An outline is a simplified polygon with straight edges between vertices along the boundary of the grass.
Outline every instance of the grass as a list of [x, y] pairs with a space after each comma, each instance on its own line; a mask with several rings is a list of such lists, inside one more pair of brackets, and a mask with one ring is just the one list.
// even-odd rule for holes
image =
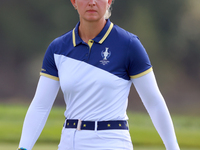
[[[34, 150], [57, 150], [57, 145], [55, 144], [36, 144], [33, 149]], [[144, 147], [138, 146], [140, 147], [136, 146], [135, 145], [134, 150], [166, 150], [162, 147], [152, 147], [146, 146], [147, 147], [142, 146]], [[15, 150], [17, 146], [16, 144], [1, 144], [0, 147], [0, 149], [4, 150], [2, 149], [11, 150]], [[199, 150], [199, 148], [181, 148], [181, 150]]]
[[[5, 148], [8, 150], [12, 148], [16, 149], [19, 142], [22, 128], [23, 122], [28, 106], [26, 105], [7, 105], [3, 104], [5, 105], [0, 105], [0, 150]], [[129, 120], [130, 132], [135, 150], [164, 150], [164, 146], [149, 117], [146, 113], [128, 112]], [[176, 132], [178, 141], [181, 148], [181, 150], [195, 150], [200, 149], [200, 120], [199, 116], [188, 116], [172, 115], [173, 120]], [[59, 142], [62, 126], [64, 122], [64, 117], [63, 115], [65, 107], [53, 107], [45, 127], [33, 150], [40, 150], [40, 149], [44, 150], [46, 149], [51, 150], [56, 149]], [[157, 146], [158, 148], [154, 147]], [[51, 143], [51, 145], [48, 144]]]

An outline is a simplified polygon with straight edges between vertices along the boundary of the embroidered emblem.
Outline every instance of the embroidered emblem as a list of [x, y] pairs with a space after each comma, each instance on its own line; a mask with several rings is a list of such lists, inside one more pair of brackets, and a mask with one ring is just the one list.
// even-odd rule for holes
[[108, 59], [111, 55], [111, 51], [109, 51], [109, 48], [106, 48], [105, 51], [102, 51], [101, 54], [102, 57], [104, 59], [100, 61], [101, 63], [101, 64], [105, 65], [109, 63]]

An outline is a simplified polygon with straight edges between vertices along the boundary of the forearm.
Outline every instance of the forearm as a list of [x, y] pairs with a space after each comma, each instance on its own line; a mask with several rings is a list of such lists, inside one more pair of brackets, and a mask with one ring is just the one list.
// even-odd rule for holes
[[19, 147], [23, 147], [27, 149], [27, 150], [31, 150], [41, 133], [44, 126], [48, 117], [50, 111], [49, 109], [43, 110], [33, 105], [35, 104], [31, 104], [27, 112], [24, 122], [22, 132], [21, 138], [20, 142]]
[[155, 77], [153, 72], [150, 72], [150, 73], [141, 77], [136, 79], [132, 79], [132, 81], [137, 91], [140, 96], [142, 101], [150, 116], [152, 121], [162, 140], [167, 150], [178, 150], [180, 149], [177, 142], [175, 133], [172, 121], [167, 107], [163, 97], [160, 92], [157, 85]]
[[175, 133], [171, 117], [170, 116], [169, 112], [166, 105], [165, 106], [165, 102], [162, 102], [157, 105], [151, 106], [144, 104], [150, 116], [153, 123], [161, 138], [167, 150], [179, 150], [178, 144], [177, 142]]
[[55, 81], [51, 79], [41, 76], [39, 81], [35, 95], [29, 108], [26, 115], [23, 126], [22, 133], [19, 146], [20, 147], [26, 148], [27, 150], [31, 150], [41, 133], [43, 129], [50, 112], [51, 109], [59, 89], [59, 85], [58, 81]]

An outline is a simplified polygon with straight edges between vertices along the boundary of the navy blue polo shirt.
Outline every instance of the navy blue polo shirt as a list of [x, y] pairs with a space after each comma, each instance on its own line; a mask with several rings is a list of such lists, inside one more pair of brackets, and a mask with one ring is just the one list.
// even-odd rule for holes
[[42, 70], [40, 74], [42, 75], [59, 81], [62, 89], [67, 107], [65, 114], [66, 118], [76, 119], [95, 120], [122, 120], [127, 119], [126, 112], [127, 104], [127, 100], [131, 84], [131, 78], [138, 78], [152, 71], [152, 67], [147, 54], [143, 46], [137, 36], [115, 25], [108, 19], [106, 24], [102, 31], [93, 39], [89, 40], [88, 43], [84, 42], [80, 37], [78, 33], [78, 28], [80, 24], [79, 22], [74, 29], [55, 39], [49, 46], [46, 52], [43, 62]]

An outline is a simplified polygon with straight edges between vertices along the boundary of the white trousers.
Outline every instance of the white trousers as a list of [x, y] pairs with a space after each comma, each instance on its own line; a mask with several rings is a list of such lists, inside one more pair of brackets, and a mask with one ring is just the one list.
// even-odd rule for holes
[[97, 131], [85, 130], [69, 129], [63, 128], [61, 136], [60, 144], [58, 146], [58, 150], [133, 150], [133, 148], [129, 132], [128, 130], [103, 130]]

